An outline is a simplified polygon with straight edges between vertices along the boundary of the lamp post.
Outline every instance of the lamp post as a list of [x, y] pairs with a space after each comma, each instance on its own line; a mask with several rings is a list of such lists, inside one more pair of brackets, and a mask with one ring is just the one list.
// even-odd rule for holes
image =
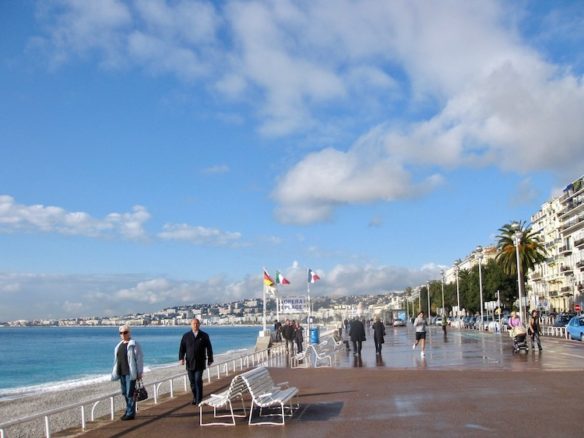
[[431, 311], [430, 302], [430, 284], [428, 281], [427, 286], [428, 304], [428, 313], [427, 318], [430, 318], [430, 309]]
[[523, 323], [525, 323], [523, 313], [523, 308], [522, 301], [523, 303], [522, 292], [521, 269], [519, 248], [522, 240], [523, 234], [519, 229], [513, 234], [516, 252], [517, 274], [518, 287], [519, 299], [519, 306], [520, 318]]
[[442, 270], [440, 271], [441, 275], [441, 279], [442, 303], [442, 316], [444, 319], [445, 313], [444, 292], [444, 270]]
[[480, 309], [481, 321], [480, 328], [482, 331], [483, 327], [484, 320], [483, 309], [484, 305], [483, 304], [483, 298], [482, 275], [482, 268], [483, 250], [482, 246], [478, 245], [476, 249], [478, 261], [479, 273], [479, 281], [480, 303]]
[[460, 313], [460, 303], [459, 284], [459, 265], [457, 264], [455, 264], [454, 269], [456, 277], [457, 298], [457, 317], [459, 317]]

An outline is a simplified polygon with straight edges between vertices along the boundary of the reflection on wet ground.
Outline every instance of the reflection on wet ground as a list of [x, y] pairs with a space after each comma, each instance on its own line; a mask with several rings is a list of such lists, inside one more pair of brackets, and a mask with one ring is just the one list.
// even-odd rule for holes
[[562, 338], [542, 338], [543, 352], [533, 351], [513, 354], [512, 340], [507, 333], [482, 333], [474, 331], [451, 329], [445, 334], [438, 328], [432, 327], [428, 333], [425, 357], [421, 356], [419, 346], [413, 351], [414, 333], [412, 326], [399, 328], [388, 328], [381, 355], [376, 355], [372, 335], [367, 337], [368, 341], [364, 342], [361, 356], [355, 356], [352, 351], [341, 350], [335, 354], [334, 367], [379, 367], [404, 369], [411, 368], [446, 369], [492, 369], [522, 371], [531, 369], [564, 370], [581, 370], [584, 357], [584, 344], [576, 341], [569, 341]]

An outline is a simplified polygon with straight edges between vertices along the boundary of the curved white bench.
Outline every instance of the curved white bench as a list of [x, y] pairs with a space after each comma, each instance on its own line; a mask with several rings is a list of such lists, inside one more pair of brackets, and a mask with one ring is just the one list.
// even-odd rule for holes
[[[246, 384], [251, 396], [252, 400], [250, 408], [249, 425], [260, 425], [264, 424], [279, 425], [285, 425], [285, 416], [291, 416], [293, 413], [292, 399], [297, 398], [298, 389], [294, 387], [287, 387], [287, 381], [276, 385], [273, 381], [266, 367], [258, 367], [239, 375], [235, 378], [241, 378]], [[259, 416], [264, 418], [263, 411], [264, 408], [279, 406], [281, 412], [273, 415], [281, 417], [281, 422], [264, 421], [256, 422], [252, 422], [254, 404], [259, 408]], [[286, 414], [285, 407], [289, 408], [289, 414]], [[298, 401], [295, 406], [298, 407]]]
[[[235, 376], [232, 380], [228, 389], [218, 394], [212, 394], [206, 399], [199, 404], [200, 420], [200, 425], [203, 426], [218, 425], [231, 426], [235, 426], [235, 417], [245, 417], [247, 416], [243, 399], [243, 395], [247, 390], [247, 385], [239, 376]], [[218, 418], [231, 417], [231, 423], [225, 422], [219, 422], [203, 423], [203, 411], [202, 411], [204, 404], [213, 407], [214, 418]], [[233, 410], [232, 401], [235, 397], [239, 397], [241, 401], [243, 409], [243, 415], [236, 415]], [[226, 415], [217, 415], [217, 408], [229, 407], [230, 414]]]

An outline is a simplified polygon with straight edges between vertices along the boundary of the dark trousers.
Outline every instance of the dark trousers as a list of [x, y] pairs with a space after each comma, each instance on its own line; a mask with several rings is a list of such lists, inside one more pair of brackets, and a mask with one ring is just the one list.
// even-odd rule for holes
[[361, 353], [362, 345], [362, 341], [360, 340], [352, 341], [353, 347], [354, 352], [360, 355]]
[[382, 344], [380, 340], [374, 339], [375, 345], [376, 353], [381, 353], [382, 348]]
[[203, 370], [199, 371], [197, 370], [187, 370], [194, 402], [198, 404], [202, 401], [203, 397], [203, 379], [202, 381], [203, 374]]
[[301, 353], [303, 351], [302, 342], [303, 341], [297, 340], [296, 339], [297, 349], [297, 353]]
[[124, 415], [127, 417], [134, 417], [136, 410], [136, 403], [133, 397], [134, 392], [135, 388], [136, 380], [132, 380], [130, 375], [121, 375], [120, 378], [121, 391], [124, 398], [126, 402], [126, 410]]

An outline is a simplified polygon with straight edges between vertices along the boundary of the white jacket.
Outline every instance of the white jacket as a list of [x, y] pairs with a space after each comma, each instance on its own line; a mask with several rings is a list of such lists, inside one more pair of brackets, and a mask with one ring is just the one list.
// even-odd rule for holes
[[[127, 355], [130, 372], [131, 380], [136, 380], [138, 375], [143, 373], [143, 354], [142, 350], [140, 346], [135, 340], [131, 339], [127, 345]], [[114, 363], [111, 378], [114, 381], [120, 378], [117, 371], [117, 353], [119, 348], [123, 341], [120, 341], [117, 345], [114, 350]]]

